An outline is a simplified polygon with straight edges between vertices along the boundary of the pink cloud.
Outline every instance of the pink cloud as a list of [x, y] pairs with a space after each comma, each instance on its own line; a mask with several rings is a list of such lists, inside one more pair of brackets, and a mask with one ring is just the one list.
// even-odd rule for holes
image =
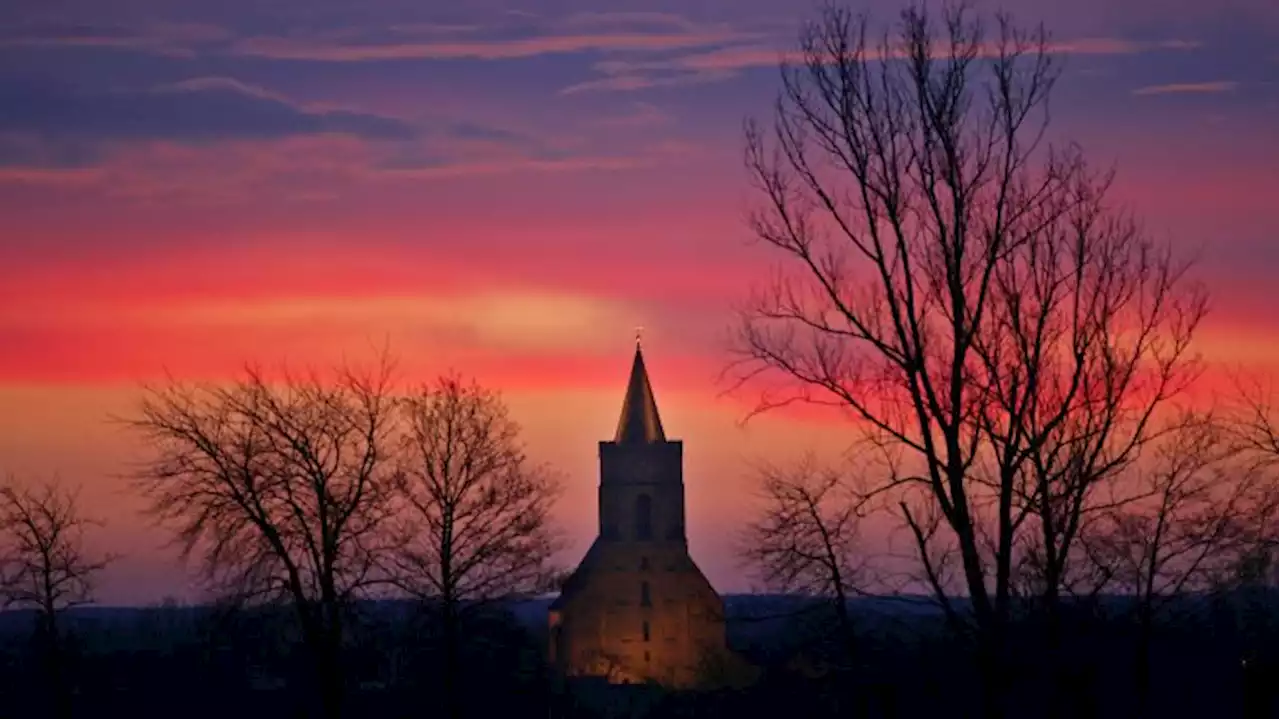
[[641, 74], [619, 74], [574, 84], [561, 89], [559, 94], [566, 95], [595, 91], [630, 91], [650, 88], [691, 86], [729, 79], [734, 73], [727, 71], [704, 72], [670, 76], [648, 76]]
[[666, 125], [672, 121], [671, 115], [651, 103], [641, 102], [636, 102], [631, 104], [631, 111], [620, 115], [609, 116], [596, 120], [593, 124], [602, 127], [609, 127], [632, 128]]
[[508, 40], [490, 40], [394, 43], [339, 44], [292, 38], [263, 36], [247, 38], [233, 44], [231, 50], [233, 54], [281, 59], [345, 62], [416, 59], [469, 59], [490, 60], [523, 58], [541, 55], [593, 51], [654, 51], [684, 49], [713, 45], [743, 39], [743, 34], [726, 29], [699, 32], [554, 35]]
[[[662, 87], [687, 86], [730, 79], [742, 70], [775, 67], [781, 63], [802, 64], [808, 59], [801, 51], [769, 45], [748, 44], [728, 46], [676, 57], [657, 60], [606, 60], [595, 63], [592, 68], [606, 77], [574, 84], [561, 90], [562, 95], [590, 91], [623, 91]], [[1163, 50], [1187, 50], [1199, 47], [1197, 42], [1182, 40], [1147, 42], [1113, 38], [1082, 38], [1074, 40], [1047, 43], [1046, 52], [1055, 55], [1121, 55]], [[902, 52], [892, 52], [887, 55], [872, 49], [866, 55], [868, 59], [906, 57]], [[992, 45], [979, 53], [984, 56], [994, 56], [998, 50]], [[681, 73], [673, 75], [660, 73]]]
[[621, 171], [652, 167], [667, 160], [660, 153], [647, 156], [641, 154], [629, 156], [584, 156], [553, 159], [517, 158], [506, 160], [490, 160], [466, 161], [438, 166], [380, 169], [370, 171], [368, 175], [371, 179], [396, 180], [434, 180], [491, 175], [504, 175], [512, 173], [545, 173], [599, 171]]
[[1215, 81], [1211, 82], [1187, 83], [1175, 83], [1140, 87], [1132, 91], [1133, 95], [1194, 94], [1211, 94], [1231, 92], [1236, 89], [1238, 83], [1231, 81]]
[[[530, 138], [527, 146], [494, 140], [457, 138], [444, 135], [419, 141], [386, 145], [342, 135], [316, 135], [267, 140], [226, 140], [211, 144], [185, 144], [177, 141], [119, 142], [105, 145], [94, 166], [79, 168], [0, 167], [0, 184], [40, 185], [101, 194], [119, 200], [147, 204], [174, 202], [190, 205], [230, 205], [268, 197], [297, 201], [332, 199], [343, 190], [371, 183], [425, 181], [494, 175], [629, 171], [685, 163], [699, 153], [695, 146], [673, 141], [653, 142], [630, 149], [599, 151], [580, 140], [541, 141]], [[425, 157], [420, 164], [412, 160], [414, 153]]]
[[77, 187], [99, 184], [105, 176], [100, 168], [59, 168], [11, 166], [9, 167], [0, 167], [0, 187], [6, 184], [23, 185]]

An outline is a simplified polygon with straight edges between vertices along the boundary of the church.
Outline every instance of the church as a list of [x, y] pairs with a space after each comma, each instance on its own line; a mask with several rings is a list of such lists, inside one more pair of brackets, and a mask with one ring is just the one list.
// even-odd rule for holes
[[686, 536], [682, 452], [682, 441], [666, 439], [638, 340], [620, 417], [613, 440], [599, 442], [598, 534], [577, 568], [565, 582], [549, 613], [549, 661], [567, 677], [601, 677], [612, 683], [654, 683], [675, 689], [705, 686], [727, 653], [723, 602], [689, 554]]

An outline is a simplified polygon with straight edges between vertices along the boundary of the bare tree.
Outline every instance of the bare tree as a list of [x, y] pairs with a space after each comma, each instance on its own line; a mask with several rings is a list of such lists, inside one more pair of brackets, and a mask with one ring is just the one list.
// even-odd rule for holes
[[[1225, 423], [1234, 449], [1240, 454], [1239, 470], [1258, 483], [1257, 503], [1249, 506], [1250, 514], [1257, 519], [1252, 539], [1222, 582], [1239, 634], [1247, 639], [1241, 643], [1241, 665], [1245, 673], [1247, 686], [1251, 675], [1259, 688], [1267, 686], [1274, 671], [1268, 668], [1266, 637], [1275, 633], [1275, 616], [1273, 600], [1280, 577], [1280, 539], [1277, 535], [1277, 484], [1280, 467], [1280, 429], [1277, 424], [1276, 386], [1237, 372], [1234, 378], [1235, 394], [1225, 409]], [[1265, 698], [1270, 692], [1261, 688], [1259, 695]]]
[[901, 493], [900, 507], [928, 577], [942, 577], [932, 558], [956, 556], [961, 586], [934, 584], [935, 592], [968, 594], [987, 681], [998, 682], [1004, 633], [1011, 615], [1016, 563], [1033, 527], [1048, 570], [1059, 575], [1095, 486], [1120, 472], [1153, 439], [1152, 414], [1191, 379], [1186, 348], [1206, 306], [1201, 293], [1184, 282], [1184, 268], [1108, 202], [1110, 176], [1091, 171], [1078, 148], [1045, 146], [1049, 97], [1057, 72], [1044, 30], [1022, 31], [1002, 15], [991, 29], [964, 7], [947, 13], [940, 33], [922, 8], [904, 11], [898, 35], [871, 36], [866, 18], [832, 7], [804, 32], [799, 62], [785, 66], [771, 133], [747, 125], [747, 167], [766, 202], [751, 218], [755, 236], [788, 261], [744, 309], [731, 373], [763, 388], [761, 410], [796, 401], [835, 405], [849, 412], [875, 441], [903, 452], [906, 461], [874, 491]]
[[1034, 540], [1026, 545], [1037, 561], [1041, 582], [1040, 593], [1053, 617], [1082, 520], [1088, 515], [1121, 504], [1136, 496], [1116, 484], [1147, 446], [1172, 428], [1155, 421], [1157, 412], [1198, 377], [1198, 364], [1188, 353], [1192, 337], [1205, 312], [1204, 296], [1195, 288], [1180, 294], [1183, 268], [1143, 236], [1128, 218], [1110, 216], [1104, 205], [1106, 184], [1093, 185], [1084, 179], [1062, 226], [1049, 226], [1026, 241], [1032, 257], [1020, 267], [1000, 267], [998, 299], [991, 307], [999, 328], [978, 335], [979, 352], [994, 387], [994, 402], [984, 410], [980, 424], [995, 457], [992, 486], [1011, 490], [1013, 516], [1006, 531], [1015, 531], [1022, 520], [1034, 524]]
[[463, 612], [494, 601], [548, 591], [559, 573], [551, 561], [560, 544], [549, 514], [559, 492], [558, 483], [545, 467], [532, 465], [519, 442], [519, 428], [497, 394], [450, 375], [408, 397], [400, 404], [403, 428], [399, 450], [402, 483], [400, 499], [405, 505], [398, 549], [393, 555], [398, 585], [420, 599], [438, 605], [445, 649], [446, 709], [450, 717], [458, 715], [458, 683], [460, 668], [459, 626]]
[[1250, 379], [1238, 371], [1232, 378], [1234, 393], [1226, 404], [1223, 421], [1231, 435], [1235, 448], [1259, 468], [1275, 474], [1280, 456], [1280, 427], [1277, 423], [1276, 389], [1274, 383], [1268, 386], [1257, 378]]
[[20, 484], [10, 476], [0, 487], [0, 598], [6, 608], [30, 608], [36, 611], [38, 645], [42, 648], [57, 712], [66, 713], [66, 693], [63, 684], [61, 614], [67, 609], [92, 602], [96, 576], [113, 560], [111, 556], [95, 553], [86, 546], [85, 530], [100, 523], [81, 513], [77, 492], [52, 481], [38, 484]]
[[150, 511], [158, 521], [173, 528], [184, 557], [198, 557], [204, 574], [217, 591], [245, 602], [287, 602], [295, 613], [307, 651], [314, 661], [317, 696], [326, 715], [339, 716], [344, 691], [340, 656], [350, 602], [377, 580], [377, 552], [385, 546], [390, 497], [395, 485], [390, 440], [394, 420], [390, 362], [386, 358], [369, 374], [343, 368], [332, 377], [287, 375], [274, 384], [256, 369], [248, 369], [242, 379], [225, 386], [170, 386], [150, 390], [133, 425], [148, 441], [153, 454], [137, 475], [138, 486], [150, 501]]
[[847, 646], [852, 639], [853, 629], [848, 607], [849, 596], [860, 590], [866, 555], [859, 547], [859, 523], [868, 500], [859, 496], [848, 485], [848, 479], [839, 472], [820, 468], [811, 456], [789, 470], [765, 465], [761, 470], [762, 505], [756, 519], [747, 526], [741, 538], [739, 553], [744, 562], [755, 570], [769, 589], [827, 598], [833, 607], [843, 643]]
[[92, 602], [96, 577], [111, 561], [111, 556], [94, 554], [85, 547], [85, 530], [100, 523], [81, 513], [77, 492], [53, 482], [25, 486], [10, 477], [0, 488], [0, 596], [7, 607], [34, 608], [38, 613], [43, 631], [53, 638], [58, 636], [57, 617], [63, 610]]
[[1108, 509], [1086, 527], [1081, 544], [1109, 588], [1131, 598], [1138, 639], [1135, 657], [1135, 672], [1141, 699], [1149, 695], [1149, 673], [1152, 634], [1157, 621], [1184, 601], [1188, 592], [1208, 592], [1225, 585], [1233, 587], [1242, 567], [1261, 551], [1272, 553], [1276, 542], [1277, 503], [1275, 478], [1258, 471], [1250, 458], [1243, 457], [1230, 431], [1207, 415], [1188, 418], [1158, 444], [1150, 466], [1135, 468], [1134, 476], [1146, 491], [1144, 497]]

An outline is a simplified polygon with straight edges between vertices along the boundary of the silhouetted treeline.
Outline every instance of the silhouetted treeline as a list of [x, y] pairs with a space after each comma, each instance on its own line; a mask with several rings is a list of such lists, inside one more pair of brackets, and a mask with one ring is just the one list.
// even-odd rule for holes
[[[534, 601], [468, 614], [462, 634], [461, 710], [466, 717], [738, 717], [742, 716], [851, 717], [982, 716], [982, 691], [970, 643], [946, 629], [941, 615], [919, 600], [855, 600], [849, 605], [854, 631], [852, 646], [836, 640], [839, 618], [825, 605], [787, 597], [729, 596], [731, 645], [763, 671], [758, 681], [746, 690], [668, 693], [654, 687], [568, 684], [550, 674], [544, 660], [546, 603]], [[310, 663], [289, 612], [279, 608], [237, 609], [167, 605], [143, 609], [77, 609], [67, 614], [63, 680], [70, 691], [69, 716], [192, 717], [292, 717], [309, 705]], [[1182, 597], [1156, 622], [1149, 671], [1153, 687], [1150, 716], [1275, 716], [1276, 596], [1274, 589], [1261, 588], [1226, 594]], [[1138, 637], [1126, 597], [1070, 605], [1056, 663], [1047, 663], [1044, 630], [1030, 607], [1022, 612], [1011, 637], [1010, 673], [1003, 684], [1015, 716], [1138, 717], [1133, 671]], [[440, 716], [444, 654], [441, 623], [432, 610], [407, 601], [364, 602], [353, 609], [351, 640], [344, 646], [345, 716], [390, 718]], [[5, 717], [50, 717], [50, 685], [34, 658], [34, 616], [28, 612], [0, 613], [0, 688]], [[1070, 666], [1071, 705], [1047, 706], [1055, 669]]]
[[[930, 611], [923, 597], [911, 602], [884, 598], [852, 601], [853, 641], [846, 644], [838, 631], [842, 621], [826, 603], [755, 628], [750, 620], [729, 623], [735, 647], [764, 670], [764, 677], [748, 692], [672, 699], [670, 712], [659, 716], [742, 716], [754, 710], [759, 716], [986, 717], [980, 670], [974, 661], [974, 640], [950, 632], [940, 612]], [[1154, 689], [1147, 716], [1275, 716], [1276, 695], [1271, 677], [1276, 674], [1276, 592], [1271, 586], [1213, 595], [1179, 597], [1156, 621], [1150, 674]], [[1143, 717], [1134, 677], [1140, 637], [1132, 597], [1113, 596], [1071, 603], [1060, 617], [1063, 638], [1050, 640], [1044, 620], [1031, 605], [1021, 606], [1012, 630], [1003, 695], [1013, 717]], [[1071, 690], [1067, 702], [1050, 703], [1064, 665]], [[1056, 662], [1047, 662], [1050, 645], [1059, 652]]]
[[[311, 659], [287, 607], [229, 611], [216, 607], [163, 606], [143, 609], [84, 609], [70, 613], [64, 643], [66, 684], [71, 694], [72, 716], [189, 717], [295, 717], [312, 705]], [[344, 716], [410, 717], [432, 715], [441, 695], [444, 651], [438, 616], [417, 604], [398, 602], [366, 602], [354, 608], [350, 619], [355, 628], [341, 655], [347, 692]], [[530, 706], [546, 706], [547, 677], [536, 638], [507, 612], [496, 610], [467, 614], [461, 655], [465, 666], [476, 671], [461, 674], [466, 716], [523, 716]], [[51, 688], [38, 664], [31, 661], [37, 649], [30, 639], [33, 616], [27, 612], [0, 613], [0, 695], [3, 717], [49, 717]]]

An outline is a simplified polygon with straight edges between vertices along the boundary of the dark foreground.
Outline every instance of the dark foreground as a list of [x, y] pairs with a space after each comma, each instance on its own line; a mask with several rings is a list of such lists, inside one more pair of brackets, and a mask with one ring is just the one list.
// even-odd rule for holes
[[[939, 616], [917, 601], [867, 600], [853, 604], [858, 630], [850, 642], [837, 641], [824, 611], [804, 610], [800, 600], [774, 597], [730, 597], [730, 644], [761, 670], [758, 681], [748, 689], [672, 694], [647, 687], [612, 687], [559, 681], [543, 664], [545, 602], [531, 602], [474, 617], [467, 627], [460, 683], [463, 714], [468, 717], [824, 717], [987, 717], [971, 648], [943, 626]], [[297, 648], [285, 613], [216, 611], [201, 607], [168, 606], [145, 609], [86, 609], [73, 613], [54, 679], [33, 635], [31, 614], [0, 613], [0, 717], [207, 717], [247, 719], [305, 716], [313, 712], [307, 657]], [[1010, 717], [1277, 716], [1276, 593], [1269, 590], [1247, 596], [1187, 598], [1168, 610], [1153, 629], [1144, 663], [1140, 632], [1118, 599], [1106, 606], [1076, 607], [1053, 641], [1032, 615], [1016, 628], [1004, 665], [1002, 706]], [[441, 656], [432, 618], [403, 603], [362, 605], [345, 662], [347, 681], [342, 717], [441, 717]]]

